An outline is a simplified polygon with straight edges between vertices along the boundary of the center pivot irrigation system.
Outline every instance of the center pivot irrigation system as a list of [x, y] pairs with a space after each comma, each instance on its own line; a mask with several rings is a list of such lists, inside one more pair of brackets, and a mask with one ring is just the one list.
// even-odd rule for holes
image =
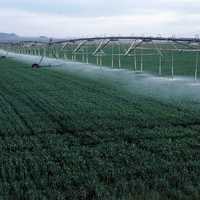
[[139, 37], [127, 36], [129, 37], [122, 36], [114, 37], [101, 37], [81, 38], [61, 40], [54, 40], [50, 39], [49, 42], [31, 41], [24, 41], [9, 43], [1, 43], [0, 46], [1, 49], [5, 50], [6, 55], [1, 57], [5, 57], [11, 52], [21, 54], [36, 55], [42, 57], [38, 63], [33, 63], [32, 67], [36, 68], [40, 67], [43, 61], [46, 57], [66, 59], [69, 59], [73, 61], [79, 61], [87, 63], [95, 63], [101, 66], [103, 65], [103, 61], [107, 63], [113, 68], [122, 68], [122, 60], [132, 60], [133, 69], [134, 71], [143, 72], [144, 62], [144, 57], [155, 57], [158, 61], [157, 71], [159, 75], [162, 75], [162, 66], [165, 55], [168, 55], [168, 62], [170, 66], [170, 73], [173, 80], [174, 74], [174, 63], [175, 57], [174, 55], [178, 53], [180, 57], [186, 53], [192, 53], [194, 62], [194, 77], [196, 81], [197, 79], [199, 62], [200, 43], [200, 39], [196, 38], [152, 37]]

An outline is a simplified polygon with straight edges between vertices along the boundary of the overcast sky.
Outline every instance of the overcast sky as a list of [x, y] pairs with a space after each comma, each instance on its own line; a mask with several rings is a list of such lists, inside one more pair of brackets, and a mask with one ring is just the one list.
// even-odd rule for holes
[[200, 0], [117, 0], [0, 0], [0, 32], [14, 32], [20, 35], [27, 36], [36, 36], [43, 35], [51, 37], [72, 37], [102, 35], [156, 35], [170, 36], [174, 35], [179, 36], [193, 36], [200, 33]]

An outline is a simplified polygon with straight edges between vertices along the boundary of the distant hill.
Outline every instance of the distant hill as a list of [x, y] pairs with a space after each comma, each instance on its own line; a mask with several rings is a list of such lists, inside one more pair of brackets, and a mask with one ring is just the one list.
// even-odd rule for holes
[[1, 33], [0, 31], [0, 40], [1, 44], [3, 42], [12, 42], [27, 41], [32, 40], [36, 41], [40, 41], [45, 42], [49, 41], [49, 38], [45, 37], [46, 36], [34, 37], [23, 37], [16, 35], [18, 34], [12, 33]]
[[0, 42], [14, 41], [19, 39], [19, 37], [14, 33], [0, 33]]

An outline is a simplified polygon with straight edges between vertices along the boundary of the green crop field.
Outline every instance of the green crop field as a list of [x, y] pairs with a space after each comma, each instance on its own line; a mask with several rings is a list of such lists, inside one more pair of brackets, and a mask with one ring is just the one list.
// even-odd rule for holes
[[200, 199], [200, 104], [196, 103], [194, 107], [193, 101], [184, 102], [177, 104], [140, 95], [136, 92], [131, 94], [104, 81], [85, 79], [70, 73], [42, 68], [34, 70], [29, 65], [7, 59], [0, 59], [0, 193], [0, 199], [62, 200], [111, 200], [175, 199]]
[[[173, 57], [173, 76], [189, 76], [194, 77], [196, 72], [197, 77], [199, 76], [200, 66], [200, 57], [199, 52], [192, 51], [192, 49], [184, 48], [180, 45], [176, 45], [176, 48], [183, 49], [187, 51], [176, 51], [176, 49], [174, 51], [164, 50], [167, 49], [174, 49], [173, 44], [163, 43], [165, 44], [160, 43], [156, 44], [162, 49], [162, 55], [161, 59], [158, 52], [155, 47], [150, 44], [142, 44], [138, 49], [132, 50], [128, 56], [124, 55], [130, 46], [130, 45], [122, 43], [121, 45], [114, 43], [113, 45], [109, 45], [104, 48], [102, 52], [100, 52], [96, 55], [93, 55], [93, 53], [97, 47], [97, 44], [92, 44], [86, 45], [80, 48], [80, 50], [73, 54], [73, 52], [77, 45], [72, 45], [63, 50], [61, 45], [46, 48], [45, 53], [46, 57], [55, 58], [70, 59], [74, 58], [74, 60], [82, 62], [87, 62], [100, 65], [116, 68], [122, 68], [134, 71], [143, 71], [154, 74], [159, 74], [159, 67], [161, 63], [161, 72], [162, 76], [172, 76], [172, 55]], [[22, 50], [18, 49], [14, 49], [15, 52], [19, 53], [37, 55], [44, 55], [44, 48], [36, 47], [27, 47]]]
[[[121, 45], [120, 54], [120, 67], [119, 64], [119, 55], [118, 45], [113, 45], [113, 68], [122, 68], [134, 71], [134, 70], [141, 71], [141, 61], [142, 63], [142, 70], [148, 72], [155, 74], [158, 74], [159, 72], [160, 57], [158, 53], [155, 49], [148, 50], [144, 50], [136, 49], [135, 52], [135, 57], [133, 52], [128, 56], [124, 56], [125, 52], [130, 47], [127, 45]], [[180, 52], [176, 51], [172, 52], [167, 51], [163, 53], [161, 60], [162, 70], [162, 76], [171, 76], [172, 56], [173, 54], [174, 64], [174, 75], [185, 76], [194, 76], [195, 72], [196, 64], [196, 59], [197, 53], [193, 52]], [[86, 52], [89, 51], [88, 59], [89, 63], [97, 64], [97, 56], [91, 54], [95, 51], [95, 47], [88, 46], [88, 51], [86, 47], [79, 51], [76, 56], [76, 60], [82, 62], [83, 60], [86, 61]], [[110, 45], [104, 49], [103, 54], [99, 54], [99, 59], [102, 58], [102, 65], [112, 67], [112, 49]], [[65, 51], [61, 51], [57, 50], [59, 56], [64, 57], [64, 55], [70, 59], [72, 56], [72, 50]], [[52, 57], [56, 54], [47, 54]], [[51, 52], [51, 50], [48, 51]], [[199, 63], [198, 66], [199, 69]]]

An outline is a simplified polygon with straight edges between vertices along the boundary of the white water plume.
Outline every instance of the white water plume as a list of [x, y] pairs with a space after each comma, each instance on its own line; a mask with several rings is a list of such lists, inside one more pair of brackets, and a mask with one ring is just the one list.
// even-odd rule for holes
[[[133, 94], [144, 95], [142, 96], [166, 100], [174, 102], [175, 101], [200, 103], [200, 81], [195, 81], [193, 77], [188, 77], [174, 76], [174, 78], [157, 76], [151, 74], [145, 73], [136, 73], [132, 71], [125, 69], [113, 69], [108, 67], [102, 66], [101, 67], [96, 65], [77, 62], [73, 62], [68, 60], [55, 59], [51, 58], [45, 58], [42, 64], [49, 67], [45, 69], [58, 70], [68, 73], [71, 73], [82, 77], [86, 77], [90, 79], [97, 80], [103, 82], [107, 82], [111, 84], [120, 89], [123, 89]], [[10, 53], [9, 52], [9, 56], [15, 59], [31, 64], [39, 62], [40, 58], [39, 56], [25, 55]]]

